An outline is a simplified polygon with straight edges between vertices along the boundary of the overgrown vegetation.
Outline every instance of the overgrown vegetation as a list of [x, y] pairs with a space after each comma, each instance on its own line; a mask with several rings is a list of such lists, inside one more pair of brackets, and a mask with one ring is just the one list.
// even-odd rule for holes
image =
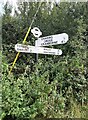
[[[36, 26], [40, 28], [44, 36], [55, 34], [66, 33], [69, 35], [69, 41], [64, 45], [50, 46], [54, 48], [62, 49], [63, 53], [61, 56], [39, 55], [37, 64], [35, 58], [35, 54], [27, 54], [21, 53], [19, 57], [11, 74], [8, 75], [9, 70], [16, 55], [16, 51], [14, 49], [15, 44], [22, 43], [23, 39], [32, 20], [34, 14], [38, 7], [39, 3], [34, 2], [24, 2], [18, 4], [18, 8], [20, 12], [20, 14], [16, 10], [14, 16], [11, 16], [12, 7], [8, 4], [5, 5], [4, 8], [5, 11], [2, 17], [2, 40], [3, 38], [2, 45], [3, 49], [2, 60], [2, 69], [3, 67], [2, 76], [2, 119], [5, 120], [13, 118], [14, 119], [19, 120], [35, 118], [88, 118], [88, 105], [87, 101], [88, 97], [88, 88], [87, 90], [88, 85], [87, 80], [88, 80], [87, 65], [87, 58], [88, 36], [88, 3], [60, 3], [58, 8], [54, 3], [52, 8], [50, 3], [43, 2], [41, 7], [35, 20], [33, 26], [34, 27]], [[34, 45], [36, 39], [35, 39], [31, 33], [28, 37], [26, 44]]]

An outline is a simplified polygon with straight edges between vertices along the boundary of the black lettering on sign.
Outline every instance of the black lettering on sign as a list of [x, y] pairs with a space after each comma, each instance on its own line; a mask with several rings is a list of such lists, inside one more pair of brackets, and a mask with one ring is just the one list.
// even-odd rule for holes
[[54, 56], [55, 52], [50, 52], [44, 51], [45, 54], [53, 54]]
[[52, 41], [48, 40], [50, 41], [47, 40], [45, 41], [43, 42], [45, 43], [41, 43], [41, 46], [46, 45], [50, 45], [57, 44], [59, 42], [57, 41]]
[[17, 51], [23, 51], [25, 49], [19, 48], [17, 48]]
[[29, 49], [29, 47], [25, 46], [21, 45], [23, 46], [19, 46], [18, 44], [17, 49], [17, 50], [26, 51], [30, 50]]
[[48, 42], [53, 40], [53, 37], [51, 36], [46, 36], [48, 37], [43, 37], [40, 39], [45, 41], [43, 42]]

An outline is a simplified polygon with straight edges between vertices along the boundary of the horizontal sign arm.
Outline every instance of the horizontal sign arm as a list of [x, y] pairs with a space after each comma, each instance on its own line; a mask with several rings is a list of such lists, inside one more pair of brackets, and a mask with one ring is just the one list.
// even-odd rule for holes
[[66, 33], [62, 33], [62, 34], [53, 35], [44, 37], [38, 38], [39, 39], [35, 41], [35, 45], [38, 46], [46, 46], [60, 44], [65, 44], [68, 40], [68, 35]]
[[31, 53], [45, 54], [56, 55], [61, 55], [62, 54], [62, 50], [58, 49], [54, 49], [50, 48], [42, 47], [33, 46], [20, 44], [16, 44], [15, 46], [15, 50], [18, 52]]

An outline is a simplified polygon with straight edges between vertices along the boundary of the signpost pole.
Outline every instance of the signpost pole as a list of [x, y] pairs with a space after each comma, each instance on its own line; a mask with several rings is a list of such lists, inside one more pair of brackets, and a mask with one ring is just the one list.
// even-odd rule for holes
[[[38, 63], [38, 53], [36, 53], [35, 56], [35, 62]], [[35, 45], [36, 47], [36, 42]]]
[[[38, 63], [38, 53], [35, 53], [35, 62], [37, 66]], [[36, 80], [39, 75], [38, 74], [38, 68], [36, 66]], [[35, 41], [35, 45], [36, 47], [36, 43]]]
[[36, 63], [38, 63], [38, 53], [36, 53]]

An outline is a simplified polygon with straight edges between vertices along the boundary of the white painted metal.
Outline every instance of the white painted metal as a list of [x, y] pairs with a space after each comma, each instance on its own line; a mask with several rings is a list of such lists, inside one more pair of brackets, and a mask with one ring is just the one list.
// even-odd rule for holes
[[35, 46], [46, 46], [60, 44], [65, 44], [68, 40], [68, 35], [66, 33], [62, 33], [62, 34], [53, 35], [44, 37], [38, 38], [39, 39], [35, 41]]
[[58, 49], [54, 49], [50, 48], [42, 47], [33, 46], [20, 44], [16, 44], [15, 46], [15, 50], [18, 52], [31, 53], [45, 54], [56, 55], [61, 55], [62, 54], [62, 50]]
[[42, 34], [42, 33], [38, 27], [33, 27], [35, 28], [31, 29], [31, 31], [36, 38], [39, 38]]

